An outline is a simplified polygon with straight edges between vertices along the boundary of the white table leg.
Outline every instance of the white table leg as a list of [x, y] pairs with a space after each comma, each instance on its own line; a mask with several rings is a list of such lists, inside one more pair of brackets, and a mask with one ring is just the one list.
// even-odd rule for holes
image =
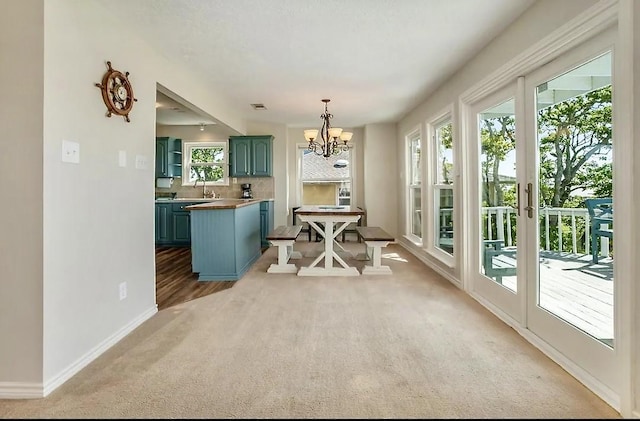
[[[335, 240], [335, 236], [341, 232], [339, 228], [334, 234], [334, 221], [330, 220], [324, 221], [324, 231], [313, 221], [306, 221], [315, 229], [319, 232], [324, 239], [324, 251], [314, 260], [310, 266], [301, 268], [297, 271], [299, 276], [359, 276], [360, 274], [356, 267], [351, 267], [334, 251], [333, 247]], [[325, 261], [324, 268], [316, 266], [323, 257]], [[342, 267], [334, 267], [333, 263], [334, 257]], [[348, 223], [347, 221], [341, 228], [344, 229]]]

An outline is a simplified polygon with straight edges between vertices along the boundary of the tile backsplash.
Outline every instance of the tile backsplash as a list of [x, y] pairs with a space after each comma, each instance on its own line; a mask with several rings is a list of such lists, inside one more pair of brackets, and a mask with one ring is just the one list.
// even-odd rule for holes
[[[273, 177], [243, 177], [238, 179], [236, 184], [231, 183], [229, 186], [207, 186], [207, 190], [215, 192], [216, 197], [229, 198], [241, 198], [241, 184], [246, 183], [250, 183], [253, 197], [257, 199], [270, 199], [274, 198], [274, 181]], [[156, 197], [169, 197], [175, 192], [177, 198], [202, 198], [202, 184], [198, 183], [197, 187], [189, 186], [181, 186], [181, 178], [174, 178], [172, 186], [168, 188], [155, 188]]]

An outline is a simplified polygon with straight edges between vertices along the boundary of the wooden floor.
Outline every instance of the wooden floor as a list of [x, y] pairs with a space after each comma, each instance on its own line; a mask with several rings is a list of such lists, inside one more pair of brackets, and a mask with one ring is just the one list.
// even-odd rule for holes
[[235, 284], [235, 281], [214, 281], [202, 282], [198, 281], [198, 274], [191, 271], [191, 251], [190, 247], [156, 247], [155, 251], [156, 259], [156, 300], [159, 311], [169, 307], [230, 288]]

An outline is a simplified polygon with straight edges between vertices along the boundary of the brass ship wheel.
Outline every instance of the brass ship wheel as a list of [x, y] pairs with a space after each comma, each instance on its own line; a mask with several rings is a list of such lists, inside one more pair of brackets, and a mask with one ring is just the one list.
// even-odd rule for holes
[[104, 102], [108, 110], [105, 116], [109, 117], [113, 114], [122, 115], [127, 122], [131, 122], [128, 115], [132, 108], [133, 104], [137, 100], [134, 96], [132, 87], [130, 81], [128, 80], [129, 72], [123, 73], [111, 67], [111, 62], [107, 61], [108, 70], [103, 77], [102, 82], [94, 85], [101, 88], [102, 96]]

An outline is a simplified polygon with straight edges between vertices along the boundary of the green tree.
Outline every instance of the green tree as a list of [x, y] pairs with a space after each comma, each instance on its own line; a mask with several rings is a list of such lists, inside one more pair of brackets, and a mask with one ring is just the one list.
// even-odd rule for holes
[[515, 149], [515, 118], [511, 115], [482, 119], [480, 124], [481, 150], [483, 157], [481, 164], [482, 180], [484, 185], [483, 192], [483, 201], [486, 206], [499, 206], [504, 205], [505, 201], [504, 192], [498, 172], [500, 163], [504, 161], [508, 153]]
[[191, 179], [194, 180], [217, 181], [222, 179], [224, 174], [222, 165], [216, 165], [216, 163], [222, 164], [224, 156], [224, 150], [220, 147], [200, 147], [191, 149]]
[[[563, 207], [574, 191], [584, 189], [591, 189], [609, 196], [612, 190], [611, 167], [606, 158], [612, 147], [611, 122], [611, 85], [604, 87], [564, 101], [538, 111], [539, 148], [540, 152], [540, 206]], [[603, 183], [605, 187], [600, 186], [595, 183]]]
[[446, 184], [452, 184], [453, 182], [451, 174], [453, 170], [453, 163], [448, 162], [444, 152], [448, 150], [452, 151], [453, 147], [452, 132], [452, 123], [447, 123], [449, 124], [444, 125], [439, 128], [440, 148], [440, 155], [442, 158], [441, 168], [442, 174], [442, 181]]

